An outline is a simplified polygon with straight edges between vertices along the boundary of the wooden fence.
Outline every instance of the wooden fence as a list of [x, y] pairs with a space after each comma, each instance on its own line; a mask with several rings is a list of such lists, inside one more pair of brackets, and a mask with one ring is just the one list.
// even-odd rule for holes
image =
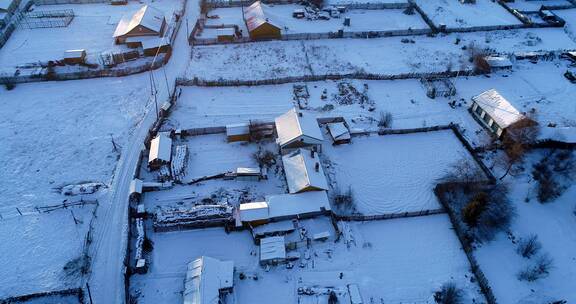
[[77, 297], [79, 304], [84, 304], [84, 293], [82, 288], [74, 288], [70, 289], [42, 292], [24, 295], [5, 298], [6, 299], [0, 299], [0, 304], [21, 303], [27, 301], [55, 296], [73, 296]]
[[337, 220], [348, 221], [366, 221], [385, 220], [398, 218], [402, 218], [423, 216], [446, 213], [443, 207], [436, 209], [417, 211], [397, 213], [393, 213], [372, 215], [342, 215], [334, 214], [334, 218]]

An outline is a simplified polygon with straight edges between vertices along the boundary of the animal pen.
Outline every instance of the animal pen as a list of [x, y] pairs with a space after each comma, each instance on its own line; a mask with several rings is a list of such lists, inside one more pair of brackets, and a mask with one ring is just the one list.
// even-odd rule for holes
[[456, 89], [452, 82], [449, 78], [421, 78], [421, 82], [426, 89], [426, 94], [429, 98], [433, 99], [440, 96], [447, 97], [456, 95]]
[[20, 13], [18, 20], [19, 20], [18, 25], [19, 26], [26, 29], [47, 28], [51, 28], [66, 27], [71, 23], [74, 18], [74, 11], [70, 9], [64, 10], [37, 11], [26, 13]]

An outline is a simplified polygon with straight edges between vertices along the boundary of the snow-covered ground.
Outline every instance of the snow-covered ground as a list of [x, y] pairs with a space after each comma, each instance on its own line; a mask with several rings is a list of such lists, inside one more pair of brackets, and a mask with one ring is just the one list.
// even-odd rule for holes
[[182, 1], [155, 0], [157, 1], [145, 1], [140, 3], [130, 2], [126, 5], [112, 6], [107, 3], [81, 4], [49, 5], [34, 7], [34, 11], [49, 11], [70, 9], [74, 11], [75, 17], [67, 27], [27, 29], [20, 27], [14, 32], [6, 44], [0, 50], [0, 68], [6, 68], [31, 63], [46, 62], [50, 60], [62, 60], [66, 50], [85, 49], [87, 53], [89, 62], [98, 63], [100, 54], [106, 52], [120, 52], [129, 50], [125, 45], [116, 45], [112, 36], [120, 19], [126, 14], [131, 14], [138, 10], [143, 4], [149, 4], [159, 9], [165, 13], [167, 22], [169, 22], [173, 12], [180, 9], [182, 5]]
[[[501, 53], [525, 52], [542, 50], [546, 51], [570, 49], [576, 48], [576, 44], [560, 27], [539, 29], [462, 33], [429, 37], [420, 36], [410, 37], [415, 43], [403, 43], [401, 37], [396, 37], [373, 39], [346, 39], [295, 41], [277, 41], [241, 44], [194, 47], [193, 55], [185, 76], [190, 79], [195, 77], [208, 80], [248, 80], [269, 79], [292, 76], [338, 74], [344, 74], [358, 72], [375, 73], [388, 75], [419, 72], [440, 72], [448, 70], [469, 69], [468, 52], [461, 48], [472, 43], [481, 48], [489, 48]], [[454, 43], [460, 38], [459, 44]]]
[[[329, 20], [317, 20], [297, 19], [292, 17], [292, 12], [296, 9], [303, 9], [305, 6], [293, 4], [294, 5], [277, 5], [267, 7], [266, 14], [275, 25], [279, 26], [284, 34], [309, 33], [316, 33], [337, 32], [340, 28], [347, 32], [376, 31], [401, 30], [414, 29], [428, 29], [428, 26], [418, 14], [410, 15], [403, 14], [403, 9], [365, 10], [350, 10], [341, 15], [339, 18], [332, 18]], [[209, 16], [217, 16], [220, 18], [214, 19], [207, 19], [206, 25], [234, 24], [238, 25], [243, 33], [248, 33], [244, 22], [242, 18], [242, 9], [238, 7], [236, 8], [221, 8], [215, 9], [209, 12]], [[345, 17], [349, 17], [352, 21], [350, 26], [343, 27], [343, 21]], [[215, 34], [214, 30], [211, 32], [205, 31], [202, 37], [215, 38], [206, 36], [210, 33]]]
[[[304, 260], [304, 267], [289, 269], [279, 265], [266, 272], [258, 263], [258, 252], [248, 232], [234, 232], [227, 234], [221, 228], [157, 234], [150, 235], [155, 244], [149, 274], [132, 276], [132, 294], [139, 294], [138, 303], [181, 302], [184, 277], [187, 263], [202, 255], [235, 262], [234, 292], [228, 299], [228, 303], [267, 303], [292, 304], [298, 302], [297, 287], [322, 286], [344, 287], [351, 283], [358, 284], [364, 301], [369, 302], [372, 297], [376, 304], [381, 301], [393, 303], [407, 302], [414, 303], [433, 303], [432, 294], [441, 284], [453, 280], [464, 289], [466, 301], [476, 300], [482, 302], [477, 285], [470, 283], [469, 265], [451, 228], [447, 215], [432, 216], [363, 223], [349, 223], [356, 242], [348, 249], [342, 240], [336, 243], [331, 240], [324, 243], [313, 243], [309, 251], [311, 260]], [[245, 273], [249, 277], [240, 281], [239, 272]], [[301, 296], [300, 300], [305, 302], [308, 297]], [[258, 276], [258, 281], [253, 280], [252, 276]], [[313, 229], [309, 229], [311, 233], [317, 233]], [[298, 251], [306, 251], [305, 246]]]
[[438, 179], [442, 177], [450, 170], [452, 165], [461, 160], [465, 160], [473, 164], [475, 163], [451, 130], [401, 135], [371, 136], [353, 138], [352, 143], [348, 145], [330, 146], [326, 145], [323, 154], [326, 160], [324, 166], [330, 177], [340, 191], [345, 191], [350, 188], [352, 192], [354, 211], [365, 215], [386, 214], [432, 210], [441, 208], [433, 192]]
[[570, 1], [564, 0], [517, 0], [506, 4], [511, 8], [516, 9], [520, 11], [538, 11], [543, 5], [548, 6], [558, 6], [571, 5]]
[[459, 1], [443, 0], [415, 0], [420, 7], [428, 16], [436, 26], [444, 24], [449, 28], [461, 28], [477, 26], [511, 25], [522, 24], [520, 21], [495, 1], [487, 0], [476, 0], [476, 4], [464, 4]]

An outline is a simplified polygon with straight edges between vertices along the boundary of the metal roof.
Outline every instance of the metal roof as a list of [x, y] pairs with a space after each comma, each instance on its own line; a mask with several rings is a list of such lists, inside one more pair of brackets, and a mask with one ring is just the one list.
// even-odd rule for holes
[[472, 100], [490, 116], [501, 128], [505, 128], [522, 119], [524, 116], [515, 108], [501, 95], [494, 89], [486, 91], [479, 95], [473, 97]]
[[[328, 188], [327, 182], [320, 161], [319, 157], [316, 152], [302, 149], [299, 149], [291, 153], [282, 157], [286, 178], [290, 194], [291, 193], [297, 193], [309, 187], [327, 190]], [[313, 158], [312, 154], [316, 154]]]
[[294, 108], [275, 119], [275, 124], [278, 135], [278, 141], [281, 146], [283, 146], [302, 136], [308, 137], [319, 142], [323, 141], [323, 137], [316, 118], [306, 113], [299, 112]]
[[165, 18], [163, 12], [153, 7], [145, 5], [142, 7], [132, 15], [126, 15], [120, 20], [114, 33], [113, 37], [117, 37], [122, 36], [127, 34], [135, 28], [140, 25], [150, 30], [155, 32], [160, 33]]

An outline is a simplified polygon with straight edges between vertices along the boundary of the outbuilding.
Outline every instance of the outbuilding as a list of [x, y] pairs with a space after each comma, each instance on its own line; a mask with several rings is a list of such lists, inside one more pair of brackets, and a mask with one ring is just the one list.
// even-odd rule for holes
[[243, 17], [251, 39], [254, 40], [281, 39], [281, 30], [279, 26], [275, 24], [270, 20], [270, 16], [266, 15], [267, 6], [259, 1], [256, 1], [251, 5], [243, 9]]
[[286, 248], [284, 236], [276, 236], [264, 238], [260, 240], [260, 265], [277, 265], [286, 261]]
[[319, 191], [328, 189], [327, 181], [322, 168], [319, 157], [316, 152], [302, 149], [299, 149], [291, 153], [282, 157], [289, 193], [299, 193], [309, 191]]
[[172, 148], [172, 139], [162, 133], [161, 133], [151, 140], [150, 147], [148, 163], [150, 169], [154, 170], [159, 168], [163, 165], [169, 164], [171, 160]]
[[314, 151], [321, 152], [322, 148], [323, 138], [317, 119], [313, 116], [307, 113], [299, 112], [294, 108], [275, 119], [275, 124], [277, 135], [277, 143], [279, 144], [282, 154], [285, 154], [300, 148], [310, 149]]
[[113, 35], [116, 43], [119, 44], [125, 43], [127, 38], [130, 37], [156, 36], [161, 37], [164, 33], [166, 26], [166, 20], [163, 12], [155, 8], [148, 5], [145, 5], [133, 14], [125, 15], [119, 22]]
[[184, 285], [183, 300], [183, 304], [208, 304], [221, 303], [221, 297], [226, 294], [231, 292], [233, 288], [234, 266], [234, 261], [222, 261], [211, 257], [203, 256], [188, 264]]
[[217, 29], [217, 40], [220, 42], [233, 42], [236, 36], [236, 32], [235, 28], [226, 27], [224, 28]]
[[245, 141], [249, 141], [250, 139], [250, 131], [249, 124], [247, 123], [241, 123], [237, 124], [234, 124], [226, 125], [226, 131], [227, 141], [230, 142]]
[[329, 133], [332, 138], [334, 146], [335, 145], [351, 143], [351, 137], [350, 132], [347, 126], [344, 122], [336, 122], [334, 123], [329, 123], [327, 124], [327, 128]]
[[78, 49], [76, 50], [69, 50], [65, 51], [64, 56], [64, 62], [67, 64], [81, 64], [85, 63], [86, 57], [86, 51], [83, 49]]
[[169, 42], [162, 38], [156, 37], [155, 38], [151, 38], [145, 39], [142, 40], [142, 44], [143, 52], [145, 56], [156, 56], [157, 54], [164, 53], [169, 53], [171, 50], [171, 46]]
[[256, 202], [246, 203], [240, 204], [239, 210], [239, 214], [241, 222], [247, 224], [251, 226], [255, 226], [265, 224], [270, 220], [268, 207], [268, 203], [264, 201], [265, 202]]
[[495, 90], [495, 89], [491, 89], [480, 94], [472, 98], [472, 104], [469, 110], [472, 114], [481, 124], [498, 137], [502, 136], [506, 129], [513, 124], [524, 118], [524, 116], [501, 95]]
[[513, 65], [509, 58], [504, 56], [491, 55], [489, 56], [485, 56], [484, 59], [490, 68], [491, 71], [499, 70], [504, 69], [511, 69]]

